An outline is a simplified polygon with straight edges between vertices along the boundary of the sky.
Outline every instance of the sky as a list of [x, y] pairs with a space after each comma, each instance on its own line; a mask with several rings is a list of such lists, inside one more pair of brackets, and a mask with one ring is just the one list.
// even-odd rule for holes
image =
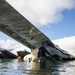
[[[27, 19], [35, 26], [41, 31], [49, 38], [52, 40], [54, 40], [66, 37], [75, 36], [75, 31], [74, 33], [75, 29], [75, 0], [5, 0], [12, 6], [21, 14]], [[13, 39], [7, 36], [1, 32], [0, 33], [0, 42], [3, 41], [6, 43], [8, 43], [9, 40], [10, 42], [14, 41], [13, 44], [15, 41]], [[0, 46], [1, 47], [2, 47], [2, 43]], [[9, 47], [11, 47], [10, 45]]]

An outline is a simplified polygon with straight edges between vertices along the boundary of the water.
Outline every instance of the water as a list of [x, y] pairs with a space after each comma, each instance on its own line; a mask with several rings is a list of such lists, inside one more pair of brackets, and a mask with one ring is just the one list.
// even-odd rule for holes
[[23, 61], [19, 62], [18, 61], [17, 59], [0, 59], [0, 75], [75, 75], [75, 61], [71, 61], [60, 63], [55, 63], [57, 62], [50, 60], [52, 61], [47, 61], [48, 65], [47, 63], [47, 69], [40, 69], [39, 66], [39, 62], [27, 62]]

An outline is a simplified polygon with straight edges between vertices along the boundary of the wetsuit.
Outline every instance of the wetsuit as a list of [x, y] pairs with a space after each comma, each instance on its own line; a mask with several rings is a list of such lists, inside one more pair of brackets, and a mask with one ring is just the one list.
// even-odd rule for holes
[[44, 48], [46, 47], [40, 47], [39, 49], [38, 56], [40, 59], [40, 67], [41, 69], [45, 69], [46, 67], [46, 53], [50, 55], [50, 53]]

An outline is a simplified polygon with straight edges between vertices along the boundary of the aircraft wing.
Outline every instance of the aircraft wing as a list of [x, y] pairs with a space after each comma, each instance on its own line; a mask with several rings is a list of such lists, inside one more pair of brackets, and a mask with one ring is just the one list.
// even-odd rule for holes
[[25, 18], [17, 11], [10, 5], [4, 0], [0, 0], [0, 31], [1, 31], [8, 35], [14, 39], [18, 41], [24, 45], [32, 49], [39, 47], [43, 41], [47, 41], [52, 44], [53, 44], [48, 37], [47, 37], [39, 30]]

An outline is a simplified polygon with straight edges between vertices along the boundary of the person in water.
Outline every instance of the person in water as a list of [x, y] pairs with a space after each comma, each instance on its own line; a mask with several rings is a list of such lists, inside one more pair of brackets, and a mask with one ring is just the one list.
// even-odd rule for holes
[[46, 69], [46, 53], [51, 56], [49, 52], [47, 51], [45, 47], [46, 47], [47, 44], [46, 43], [42, 43], [42, 45], [39, 49], [38, 54], [39, 59], [40, 57], [40, 68], [42, 69]]

